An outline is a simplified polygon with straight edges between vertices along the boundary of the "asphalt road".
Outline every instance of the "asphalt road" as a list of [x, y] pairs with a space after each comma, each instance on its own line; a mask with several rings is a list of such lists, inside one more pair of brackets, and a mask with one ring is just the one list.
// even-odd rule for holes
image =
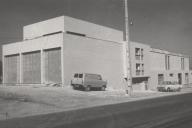
[[91, 108], [65, 112], [51, 114], [35, 116], [22, 118], [12, 119], [5, 121], [0, 121], [0, 128], [192, 128], [192, 93], [187, 93], [189, 94], [185, 94], [174, 96], [164, 97], [153, 99], [139, 101], [123, 103], [114, 105], [109, 105]]

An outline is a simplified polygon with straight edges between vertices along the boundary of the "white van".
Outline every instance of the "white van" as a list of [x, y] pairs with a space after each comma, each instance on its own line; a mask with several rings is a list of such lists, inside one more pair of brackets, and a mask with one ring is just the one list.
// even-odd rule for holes
[[104, 91], [107, 85], [107, 82], [103, 80], [102, 79], [101, 75], [97, 74], [83, 73], [75, 73], [73, 79], [71, 81], [71, 87], [72, 85], [74, 89], [81, 88], [85, 89], [86, 91], [90, 91], [92, 87], [93, 88], [99, 88], [103, 91]]

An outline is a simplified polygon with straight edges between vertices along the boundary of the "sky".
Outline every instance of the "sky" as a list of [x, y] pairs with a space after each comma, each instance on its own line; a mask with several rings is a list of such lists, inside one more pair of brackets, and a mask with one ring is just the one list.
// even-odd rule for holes
[[[84, 20], [116, 29], [123, 31], [124, 25], [124, 17], [123, 0], [0, 0], [0, 44], [4, 44], [9, 43], [20, 41], [22, 40], [22, 27], [29, 24], [45, 20], [59, 16], [65, 15]], [[133, 41], [151, 45], [152, 47], [157, 48], [164, 49], [173, 52], [186, 54], [192, 57], [192, 7], [191, 9], [192, 1], [190, 0], [128, 0], [128, 6], [129, 20], [133, 22], [130, 26], [130, 40]]]

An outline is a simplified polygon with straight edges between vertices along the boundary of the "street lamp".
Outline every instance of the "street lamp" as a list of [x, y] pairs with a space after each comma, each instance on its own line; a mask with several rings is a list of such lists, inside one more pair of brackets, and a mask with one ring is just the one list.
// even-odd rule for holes
[[126, 54], [125, 58], [126, 62], [126, 74], [125, 78], [127, 83], [126, 91], [126, 95], [127, 93], [130, 97], [132, 93], [132, 78], [131, 63], [131, 54], [130, 49], [131, 51], [130, 45], [131, 47], [130, 43], [129, 34], [129, 25], [128, 10], [128, 1], [126, 0], [124, 0], [124, 9], [125, 13], [124, 11], [125, 16], [124, 14], [125, 18], [124, 16], [125, 20], [125, 43], [124, 45], [126, 50]]

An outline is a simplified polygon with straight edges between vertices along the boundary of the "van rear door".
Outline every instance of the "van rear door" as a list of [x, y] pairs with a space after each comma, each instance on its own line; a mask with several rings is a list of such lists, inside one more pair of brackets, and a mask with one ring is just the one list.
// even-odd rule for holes
[[77, 85], [82, 85], [83, 83], [83, 74], [81, 74], [75, 73], [74, 76], [73, 83]]

